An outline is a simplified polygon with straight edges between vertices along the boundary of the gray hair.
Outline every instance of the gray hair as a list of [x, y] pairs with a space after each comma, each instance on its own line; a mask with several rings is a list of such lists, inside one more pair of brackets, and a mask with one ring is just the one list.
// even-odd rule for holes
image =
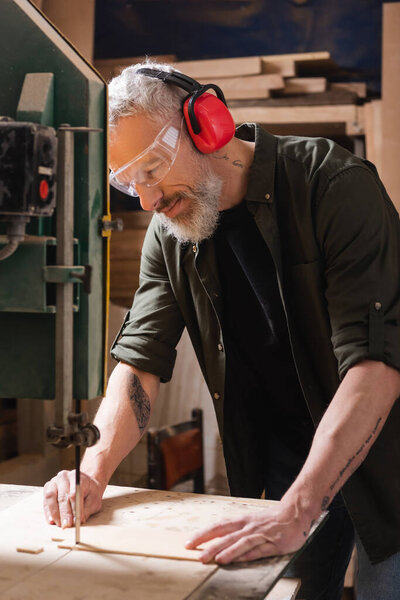
[[130, 116], [146, 112], [152, 120], [157, 122], [169, 120], [175, 113], [181, 111], [183, 98], [187, 96], [187, 92], [177, 86], [165, 84], [162, 80], [137, 73], [138, 69], [145, 67], [171, 72], [176, 71], [171, 65], [146, 60], [145, 62], [133, 65], [126, 68], [116, 77], [111, 80], [108, 85], [109, 101], [109, 122], [110, 128], [114, 128], [121, 117]]

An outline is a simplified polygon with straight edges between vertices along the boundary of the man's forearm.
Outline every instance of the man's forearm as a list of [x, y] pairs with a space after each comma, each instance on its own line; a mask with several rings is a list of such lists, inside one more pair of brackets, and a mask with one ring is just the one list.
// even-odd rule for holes
[[110, 378], [106, 395], [101, 404], [95, 419], [95, 423], [99, 429], [101, 436], [99, 442], [94, 446], [86, 450], [81, 467], [82, 471], [97, 479], [101, 484], [105, 488], [112, 474], [116, 468], [129, 452], [136, 446], [144, 432], [149, 420], [151, 411], [157, 396], [159, 387], [159, 378], [155, 376], [136, 369], [124, 363], [119, 363], [114, 370]]
[[308, 515], [308, 528], [321, 511], [326, 509], [336, 494], [365, 458], [379, 434], [396, 399], [400, 394], [400, 373], [380, 362], [366, 361], [350, 369], [346, 375], [317, 429], [309, 455], [304, 466], [296, 480], [283, 497], [284, 504], [295, 506], [300, 514]]

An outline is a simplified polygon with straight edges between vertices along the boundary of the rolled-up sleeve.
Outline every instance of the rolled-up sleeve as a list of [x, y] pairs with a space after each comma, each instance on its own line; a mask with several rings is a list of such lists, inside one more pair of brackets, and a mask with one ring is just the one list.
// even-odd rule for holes
[[316, 215], [317, 236], [325, 261], [325, 271], [326, 297], [331, 325], [333, 350], [338, 361], [339, 375], [342, 379], [350, 367], [364, 359], [380, 360], [400, 371], [400, 233], [399, 216], [379, 180], [369, 168], [360, 166], [347, 169], [332, 179], [317, 206]]
[[132, 307], [126, 316], [118, 335], [111, 348], [111, 355], [117, 360], [128, 363], [142, 370], [159, 376], [162, 382], [166, 382], [171, 379], [176, 357], [176, 347], [185, 325], [170, 282], [154, 217], [147, 231], [143, 246], [140, 269], [139, 287], [135, 295]]

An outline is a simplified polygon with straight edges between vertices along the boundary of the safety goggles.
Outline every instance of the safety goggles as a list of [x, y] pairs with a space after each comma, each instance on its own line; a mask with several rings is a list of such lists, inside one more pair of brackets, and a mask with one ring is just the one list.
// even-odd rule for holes
[[156, 185], [168, 174], [176, 158], [179, 149], [183, 122], [183, 118], [179, 115], [172, 118], [161, 130], [158, 134], [153, 143], [133, 159], [114, 172], [110, 170], [109, 180], [111, 185], [122, 192], [131, 196], [139, 196], [135, 185], [141, 185], [149, 187]]

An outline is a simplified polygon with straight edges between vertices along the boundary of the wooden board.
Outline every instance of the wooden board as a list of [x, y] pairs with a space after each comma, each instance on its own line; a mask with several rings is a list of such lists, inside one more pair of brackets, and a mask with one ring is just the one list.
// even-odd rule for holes
[[282, 93], [276, 93], [273, 97], [265, 99], [253, 99], [229, 100], [229, 108], [251, 107], [296, 107], [311, 106], [316, 107], [344, 105], [355, 105], [357, 98], [355, 93], [342, 90], [334, 92], [329, 91], [303, 94], [293, 95], [282, 95]]
[[268, 57], [261, 57], [261, 65], [262, 73], [269, 74], [278, 74], [284, 77], [295, 77], [297, 74], [296, 64], [295, 61], [289, 58], [284, 60], [269, 60]]
[[177, 62], [174, 66], [185, 74], [193, 78], [198, 79], [204, 78], [212, 80], [213, 78], [252, 75], [261, 74], [261, 58], [257, 56], [251, 57], [242, 57], [204, 60], [198, 61], [187, 61]]
[[[110, 59], [100, 59], [94, 60], [93, 65], [95, 68], [107, 82], [111, 79], [116, 76], [125, 68], [131, 65], [143, 62], [147, 59], [144, 55], [139, 57], [129, 57]], [[160, 55], [156, 56], [150, 56], [151, 60], [155, 62], [168, 63], [173, 63], [176, 59], [176, 55]]]
[[239, 107], [232, 107], [231, 112], [236, 123], [250, 121], [254, 121], [263, 124], [296, 123], [346, 123], [349, 134], [362, 134], [364, 124], [362, 107], [350, 104], [348, 105], [337, 105], [286, 107], [249, 106]]
[[299, 78], [286, 78], [284, 88], [282, 92], [284, 95], [307, 94], [322, 92], [326, 90], [327, 86], [327, 82], [326, 78], [321, 77]]
[[[190, 534], [184, 531], [179, 531], [173, 526], [169, 527], [151, 526], [145, 527], [137, 525], [133, 527], [119, 527], [107, 525], [97, 525], [93, 526], [89, 525], [81, 527], [81, 544], [75, 545], [75, 530], [65, 530], [57, 537], [56, 541], [59, 548], [79, 551], [109, 553], [130, 555], [149, 556], [159, 558], [167, 558], [181, 560], [200, 561], [201, 549], [189, 550], [185, 549], [184, 545]], [[61, 537], [65, 538], [58, 543]]]
[[266, 73], [280, 73], [286, 77], [293, 77], [297, 75], [305, 76], [320, 75], [336, 70], [337, 66], [332, 59], [328, 51], [320, 52], [298, 53], [292, 54], [270, 55], [265, 55], [261, 57], [262, 61], [262, 70]]
[[304, 63], [331, 64], [332, 62], [331, 56], [329, 51], [319, 51], [317, 52], [291, 53], [287, 54], [283, 54], [263, 55], [261, 60], [270, 61], [279, 61], [292, 60], [295, 62]]
[[[213, 78], [212, 82], [221, 88], [227, 100], [233, 99], [250, 98], [266, 98], [270, 96], [270, 90], [276, 90], [283, 89], [285, 84], [281, 75], [277, 74], [262, 74], [253, 76], [224, 78], [218, 79]], [[198, 81], [203, 84], [209, 83], [211, 81], [204, 79]]]
[[362, 82], [345, 82], [341, 83], [338, 82], [334, 83], [329, 83], [329, 90], [345, 90], [350, 91], [356, 93], [358, 97], [362, 98], [366, 98], [367, 94], [367, 87], [366, 83]]
[[111, 238], [110, 251], [110, 276], [111, 280], [110, 295], [111, 301], [118, 305], [122, 306], [131, 307], [134, 294], [139, 284], [139, 277], [141, 250], [148, 225], [152, 217], [150, 213], [138, 211], [122, 212], [113, 214], [113, 218], [122, 218], [124, 228], [122, 232], [114, 232]]
[[400, 112], [399, 108], [400, 88], [400, 2], [383, 3], [383, 34], [382, 57], [382, 129], [384, 143], [382, 149], [382, 178], [389, 195], [399, 211], [400, 209], [400, 170], [399, 166], [400, 144]]
[[383, 149], [382, 116], [382, 100], [374, 100], [364, 105], [365, 119], [365, 132], [366, 154], [366, 158], [375, 164], [375, 165], [381, 175], [383, 171], [382, 155]]
[[229, 101], [229, 107], [252, 106], [260, 106], [273, 107], [278, 106], [283, 107], [318, 106], [355, 105], [357, 101], [357, 97], [355, 93], [347, 90], [338, 90], [334, 91], [328, 90], [324, 92], [318, 92], [293, 95], [283, 95], [279, 92], [273, 97], [266, 99], [259, 99], [233, 100]]

